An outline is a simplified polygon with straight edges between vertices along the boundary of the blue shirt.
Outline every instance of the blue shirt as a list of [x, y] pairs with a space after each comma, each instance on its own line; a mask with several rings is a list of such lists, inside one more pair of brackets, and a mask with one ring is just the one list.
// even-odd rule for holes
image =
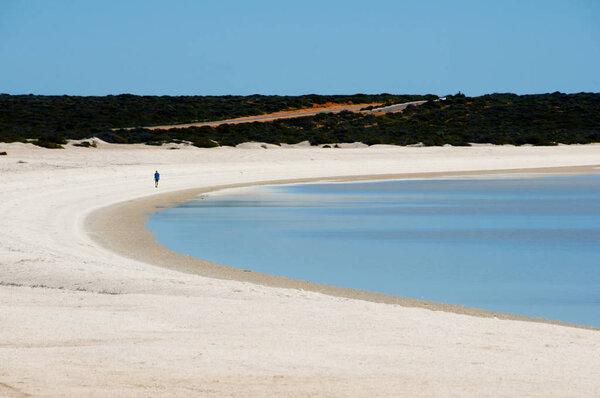
[[157, 171], [154, 175], [155, 180], [159, 180], [160, 176], [160, 175]]

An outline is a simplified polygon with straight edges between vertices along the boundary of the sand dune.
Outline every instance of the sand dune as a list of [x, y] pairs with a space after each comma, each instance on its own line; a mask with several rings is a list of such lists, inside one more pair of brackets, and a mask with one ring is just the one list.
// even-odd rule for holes
[[[384, 146], [342, 149], [292, 148], [227, 148], [203, 149], [171, 145], [177, 149], [100, 144], [98, 149], [68, 147], [64, 150], [48, 150], [25, 144], [0, 144], [9, 155], [0, 157], [0, 395], [12, 397], [29, 396], [187, 396], [316, 396], [320, 397], [357, 396], [600, 396], [600, 332], [551, 324], [481, 317], [332, 296], [313, 291], [261, 285], [243, 281], [219, 279], [169, 269], [173, 264], [150, 263], [101, 246], [86, 228], [88, 215], [109, 206], [194, 188], [290, 179], [392, 174], [589, 166], [589, 170], [600, 170], [600, 145], [539, 147], [396, 148]], [[121, 235], [122, 248], [134, 247], [136, 236]], [[160, 187], [155, 190], [151, 176], [156, 168], [163, 174]], [[95, 234], [119, 234], [121, 222]]]

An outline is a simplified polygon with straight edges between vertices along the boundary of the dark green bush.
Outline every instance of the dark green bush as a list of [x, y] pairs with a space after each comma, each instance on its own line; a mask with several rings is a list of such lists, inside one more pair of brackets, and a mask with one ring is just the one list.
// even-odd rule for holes
[[200, 137], [193, 141], [193, 145], [197, 147], [204, 148], [208, 148], [217, 147], [220, 145], [219, 144], [212, 140], [206, 137]]
[[73, 144], [73, 146], [89, 148], [91, 147], [96, 148], [97, 146], [96, 142], [82, 141], [84, 142], [78, 143]]
[[31, 141], [31, 143], [37, 146], [38, 146], [50, 149], [65, 149], [62, 145], [58, 143], [45, 140], [33, 140], [35, 141]]

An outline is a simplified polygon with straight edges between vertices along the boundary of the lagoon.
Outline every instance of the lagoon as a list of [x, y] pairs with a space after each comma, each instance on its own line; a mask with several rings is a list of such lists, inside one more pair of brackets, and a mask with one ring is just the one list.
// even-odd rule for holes
[[152, 214], [147, 225], [162, 245], [180, 253], [235, 267], [319, 283], [544, 318], [600, 327], [600, 175], [585, 176], [509, 179], [414, 180], [349, 183], [323, 183], [245, 188], [216, 193]]

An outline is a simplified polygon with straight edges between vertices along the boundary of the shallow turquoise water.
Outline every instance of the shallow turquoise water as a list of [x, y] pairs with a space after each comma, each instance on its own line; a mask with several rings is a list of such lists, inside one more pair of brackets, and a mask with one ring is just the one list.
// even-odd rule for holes
[[236, 267], [315, 282], [499, 311], [600, 326], [600, 175], [557, 178], [490, 180], [437, 180], [354, 183], [313, 184], [252, 188], [194, 200], [151, 216], [148, 225], [161, 244], [181, 253]]

